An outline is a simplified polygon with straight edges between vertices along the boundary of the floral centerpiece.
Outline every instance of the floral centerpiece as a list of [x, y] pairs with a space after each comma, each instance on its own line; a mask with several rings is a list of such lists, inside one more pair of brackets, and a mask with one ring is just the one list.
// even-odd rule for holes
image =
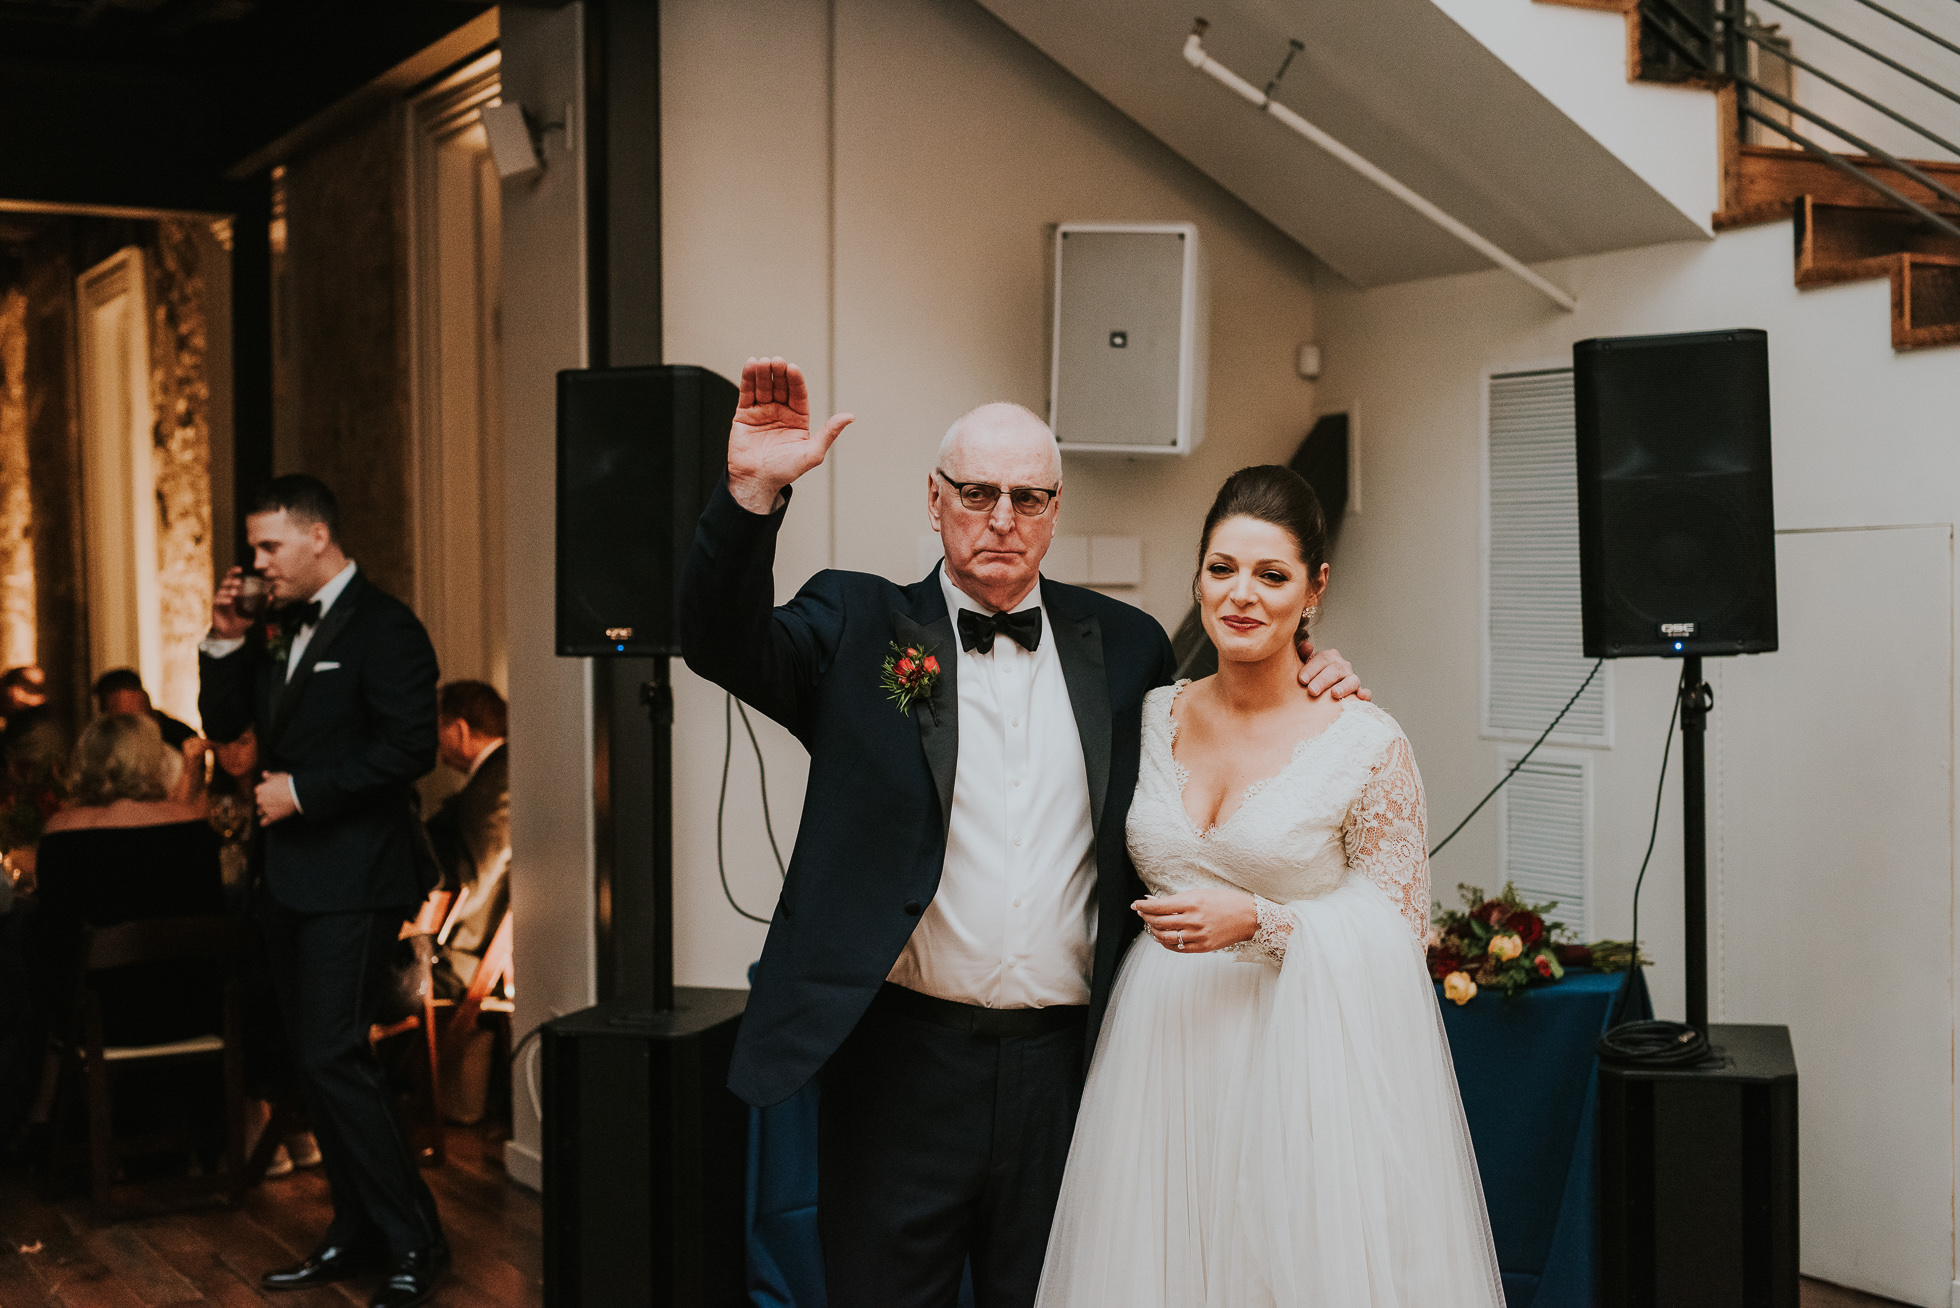
[[1439, 903], [1427, 941], [1427, 961], [1432, 977], [1443, 984], [1445, 997], [1461, 1005], [1474, 998], [1480, 987], [1492, 986], [1512, 996], [1533, 985], [1549, 984], [1562, 979], [1568, 967], [1587, 967], [1609, 972], [1624, 970], [1632, 964], [1635, 950], [1630, 942], [1603, 940], [1588, 945], [1569, 939], [1569, 927], [1546, 916], [1557, 907], [1557, 901], [1535, 903], [1525, 900], [1509, 882], [1498, 896], [1489, 898], [1481, 887], [1458, 885], [1464, 908], [1444, 910]]

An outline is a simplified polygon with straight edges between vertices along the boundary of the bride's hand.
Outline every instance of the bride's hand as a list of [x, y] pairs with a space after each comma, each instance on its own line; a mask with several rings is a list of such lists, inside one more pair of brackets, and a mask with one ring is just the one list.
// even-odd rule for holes
[[1168, 896], [1154, 896], [1134, 901], [1132, 905], [1158, 943], [1170, 950], [1187, 953], [1208, 952], [1230, 947], [1251, 939], [1259, 927], [1254, 897], [1247, 892], [1217, 885]]

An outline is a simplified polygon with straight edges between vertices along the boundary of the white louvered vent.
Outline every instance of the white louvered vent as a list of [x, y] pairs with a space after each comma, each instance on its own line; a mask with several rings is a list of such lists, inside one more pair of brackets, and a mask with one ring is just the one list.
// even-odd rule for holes
[[[1573, 384], [1570, 368], [1493, 374], [1488, 382], [1488, 645], [1485, 729], [1497, 735], [1536, 739], [1584, 681], [1592, 663], [1582, 653]], [[1602, 670], [1550, 739], [1572, 743], [1607, 744], [1606, 671]]]
[[[1564, 922], [1581, 938], [1588, 938], [1587, 763], [1582, 759], [1549, 758], [1541, 751], [1520, 769], [1503, 791], [1501, 816], [1502, 880], [1513, 881], [1526, 900], [1558, 902], [1552, 919]], [[1503, 762], [1506, 771], [1515, 764], [1522, 750], [1511, 750]]]

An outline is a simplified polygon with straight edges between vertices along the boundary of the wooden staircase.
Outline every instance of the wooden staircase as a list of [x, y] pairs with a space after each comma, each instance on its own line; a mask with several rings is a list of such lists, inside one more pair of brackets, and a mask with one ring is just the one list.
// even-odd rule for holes
[[[1717, 232], [1787, 220], [1792, 221], [1795, 284], [1803, 288], [1884, 277], [1891, 282], [1891, 337], [1896, 350], [1960, 344], [1960, 240], [1897, 205], [1820, 156], [1799, 148], [1743, 144], [1739, 129], [1736, 87], [1723, 76], [1689, 73], [1651, 58], [1656, 42], [1643, 39], [1638, 0], [1538, 0], [1547, 3], [1619, 12], [1627, 22], [1628, 78], [1709, 90], [1718, 97], [1718, 127], [1721, 137], [1721, 209], [1711, 217]], [[1882, 161], [1862, 155], [1843, 155], [1844, 159], [1941, 217], [1960, 221], [1960, 208]], [[1910, 160], [1911, 165], [1953, 191], [1960, 191], [1960, 164]]]

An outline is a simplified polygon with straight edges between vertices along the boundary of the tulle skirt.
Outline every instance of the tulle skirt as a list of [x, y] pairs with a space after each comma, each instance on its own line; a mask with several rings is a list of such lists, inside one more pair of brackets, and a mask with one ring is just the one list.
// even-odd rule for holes
[[1365, 879], [1353, 876], [1326, 896], [1289, 905], [1297, 920], [1282, 968], [1219, 954], [1182, 956], [1141, 938], [1123, 963], [1088, 1078], [1037, 1301], [1044, 1308], [1499, 1308], [1503, 1298], [1482, 1194], [1435, 995], [1406, 924], [1387, 897]]

